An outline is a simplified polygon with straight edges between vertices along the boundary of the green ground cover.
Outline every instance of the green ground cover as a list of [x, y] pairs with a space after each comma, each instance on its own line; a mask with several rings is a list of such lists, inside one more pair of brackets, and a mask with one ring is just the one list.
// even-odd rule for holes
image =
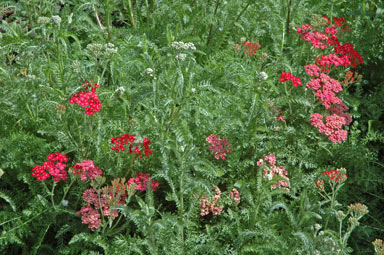
[[380, 1], [357, 1], [267, 0], [263, 1], [217, 0], [18, 0], [3, 1], [0, 6], [0, 254], [309, 254], [384, 254], [384, 192], [384, 89], [384, 3]]

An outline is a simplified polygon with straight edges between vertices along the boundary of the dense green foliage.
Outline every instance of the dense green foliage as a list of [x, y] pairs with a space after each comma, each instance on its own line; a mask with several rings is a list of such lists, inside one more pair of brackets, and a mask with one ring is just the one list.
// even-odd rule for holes
[[[374, 254], [374, 239], [384, 237], [383, 209], [384, 171], [384, 4], [380, 1], [319, 1], [303, 0], [260, 1], [188, 0], [69, 0], [3, 0], [0, 7], [0, 254], [337, 254]], [[335, 144], [310, 123], [311, 113], [328, 113], [315, 96], [313, 90], [304, 88], [310, 80], [304, 68], [325, 51], [313, 47], [296, 33], [296, 27], [316, 21], [320, 16], [344, 17], [351, 29], [340, 36], [339, 41], [353, 44], [365, 61], [356, 68], [333, 68], [329, 75], [341, 82], [349, 70], [361, 75], [338, 95], [348, 107], [354, 122], [344, 128], [348, 131], [348, 140]], [[133, 178], [137, 173], [147, 173], [160, 184], [156, 190], [138, 190], [127, 197], [124, 204], [114, 205], [119, 214], [117, 220], [103, 215], [101, 228], [90, 230], [78, 213], [85, 204], [82, 192], [91, 188], [100, 189], [112, 184], [114, 178]], [[68, 156], [67, 168], [85, 160], [91, 160], [103, 171], [102, 178], [84, 182], [70, 172], [66, 181], [55, 183], [51, 177], [44, 181], [38, 181], [32, 175], [32, 168], [43, 164], [49, 154], [59, 152]], [[124, 134], [135, 135], [140, 142], [147, 137], [151, 142], [152, 156], [139, 158], [127, 151], [118, 153], [112, 150], [111, 138]], [[102, 109], [94, 115], [86, 115], [80, 105], [68, 103], [72, 96], [80, 91], [85, 80], [101, 85], [97, 92]], [[276, 155], [276, 166], [283, 166], [288, 171], [289, 191], [281, 188], [271, 189], [271, 185], [287, 180], [278, 175], [270, 180], [263, 175], [263, 167], [255, 163], [269, 154]], [[206, 140], [212, 133], [227, 140], [233, 146], [224, 160], [215, 158]], [[332, 169], [346, 169], [348, 178], [339, 182], [325, 182], [325, 194], [315, 184], [324, 172]], [[221, 190], [221, 214], [200, 216], [202, 199], [213, 201], [218, 194], [217, 187]], [[301, 79], [303, 85], [296, 87], [279, 81], [282, 72], [290, 72]], [[261, 46], [252, 54], [248, 54], [242, 42], [258, 41]], [[176, 48], [174, 42], [193, 43], [196, 49]], [[240, 204], [230, 196], [234, 188], [240, 192]], [[357, 202], [368, 206], [369, 213], [363, 217], [363, 210]], [[276, 118], [284, 114], [284, 122]]]

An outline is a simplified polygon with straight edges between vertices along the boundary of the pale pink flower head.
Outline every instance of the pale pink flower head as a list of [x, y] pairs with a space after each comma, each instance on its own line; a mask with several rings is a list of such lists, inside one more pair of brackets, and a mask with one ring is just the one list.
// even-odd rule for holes
[[266, 161], [269, 162], [270, 165], [275, 165], [276, 161], [276, 157], [272, 154], [270, 154], [264, 157], [265, 162]]

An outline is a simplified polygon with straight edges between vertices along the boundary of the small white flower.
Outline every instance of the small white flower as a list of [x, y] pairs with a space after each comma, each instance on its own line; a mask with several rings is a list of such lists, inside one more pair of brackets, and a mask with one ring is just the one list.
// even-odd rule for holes
[[52, 16], [51, 18], [51, 22], [54, 24], [59, 25], [60, 24], [62, 20], [60, 16], [54, 15], [56, 16]]
[[270, 174], [266, 174], [265, 176], [268, 180], [272, 180], [273, 176], [272, 173], [268, 173]]
[[68, 200], [62, 200], [62, 204], [64, 207], [68, 206], [68, 202], [69, 204]]
[[125, 92], [125, 88], [124, 87], [120, 87], [116, 89], [115, 92], [116, 93], [124, 93]]
[[260, 75], [263, 80], [267, 80], [268, 78], [268, 74], [264, 72], [260, 72]]
[[195, 87], [194, 89], [193, 87], [191, 90], [192, 93], [195, 93], [196, 91]]
[[186, 58], [186, 54], [182, 53], [181, 53], [179, 54], [175, 57], [178, 61], [180, 61], [181, 62], [185, 60]]
[[153, 71], [154, 73], [153, 69], [149, 68], [145, 69], [144, 73], [149, 76], [152, 77], [153, 77]]
[[50, 19], [47, 17], [39, 17], [38, 20], [38, 24], [49, 24], [50, 23]]

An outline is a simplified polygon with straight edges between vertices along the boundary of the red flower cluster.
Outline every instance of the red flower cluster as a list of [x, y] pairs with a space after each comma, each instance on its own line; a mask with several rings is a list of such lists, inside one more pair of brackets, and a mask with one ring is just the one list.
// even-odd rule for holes
[[281, 177], [286, 180], [280, 180], [275, 184], [271, 185], [271, 189], [275, 189], [281, 187], [286, 190], [289, 191], [289, 179], [286, 175], [288, 174], [287, 170], [282, 166], [277, 167], [275, 164], [276, 164], [276, 157], [272, 154], [270, 154], [266, 156], [265, 155], [264, 160], [260, 158], [257, 162], [257, 166], [261, 166], [266, 164], [267, 161], [269, 164], [268, 168], [267, 166], [263, 168], [263, 175], [262, 175], [264, 179], [272, 180], [275, 175]]
[[[137, 173], [135, 178], [130, 178], [127, 183], [128, 188], [129, 187], [131, 183], [135, 183], [137, 185], [135, 189], [138, 190], [144, 191], [147, 189], [147, 185], [149, 177], [150, 176], [146, 173]], [[158, 188], [159, 184], [157, 181], [153, 180], [151, 182], [152, 189], [150, 190], [154, 191]]]
[[201, 197], [200, 202], [201, 216], [205, 216], [211, 213], [214, 215], [220, 215], [221, 212], [223, 208], [223, 206], [219, 206], [218, 208], [217, 204], [219, 203], [221, 195], [221, 191], [220, 190], [217, 186], [215, 187], [216, 195], [214, 195], [213, 200], [214, 201], [210, 202], [209, 203], [208, 196], [202, 196], [202, 199]]
[[328, 181], [328, 182], [332, 184], [332, 180], [334, 184], [338, 182], [341, 183], [347, 180], [346, 170], [343, 168], [341, 168], [341, 169], [325, 171], [322, 173], [323, 177], [322, 179], [317, 179], [316, 184], [318, 188], [320, 191], [324, 190], [324, 179]]
[[281, 82], [285, 82], [289, 80], [291, 80], [292, 81], [294, 86], [296, 87], [300, 85], [302, 85], [301, 80], [300, 78], [295, 78], [295, 76], [290, 73], [282, 72], [281, 75], [280, 80]]
[[317, 113], [315, 113], [311, 115], [311, 125], [317, 128], [318, 128], [319, 132], [324, 134], [327, 135], [329, 140], [335, 143], [340, 143], [345, 140], [346, 140], [347, 136], [347, 132], [346, 130], [342, 130], [341, 127], [346, 124], [345, 118], [340, 116], [336, 114], [332, 114], [331, 116], [326, 116], [326, 121], [324, 124], [323, 119], [324, 118], [321, 114]]
[[94, 166], [94, 164], [92, 160], [84, 160], [83, 162], [75, 164], [76, 165], [72, 166], [72, 171], [74, 175], [79, 175], [82, 181], [86, 181], [87, 180], [87, 176], [90, 180], [93, 180], [97, 175], [101, 175], [103, 173], [102, 172], [98, 167]]
[[224, 138], [223, 139], [217, 138], [217, 136], [213, 134], [212, 134], [206, 138], [206, 141], [212, 145], [207, 148], [210, 150], [215, 154], [215, 158], [218, 159], [220, 158], [224, 160], [226, 159], [226, 153], [230, 154], [231, 152], [232, 144], [227, 142], [229, 141], [228, 140]]
[[[59, 182], [61, 180], [65, 181], [67, 177], [67, 173], [65, 170], [66, 165], [61, 162], [67, 162], [68, 160], [66, 156], [66, 155], [57, 152], [53, 154], [51, 154], [47, 157], [48, 161], [44, 162], [43, 166], [37, 166], [33, 167], [32, 172], [32, 176], [36, 177], [38, 181], [42, 180], [46, 180], [49, 176], [51, 174], [55, 182]], [[47, 173], [43, 170], [49, 170], [49, 173], [50, 174]]]
[[102, 105], [96, 93], [95, 93], [98, 87], [99, 89], [99, 85], [95, 83], [94, 85], [90, 84], [87, 80], [83, 85], [84, 86], [84, 90], [89, 90], [87, 89], [91, 88], [91, 92], [81, 91], [78, 93], [72, 96], [69, 102], [71, 104], [77, 103], [78, 105], [82, 107], [86, 107], [86, 109], [85, 114], [89, 115], [93, 115], [97, 112], [101, 110], [100, 109]]
[[[353, 45], [349, 43], [341, 44], [338, 39], [337, 35], [338, 31], [333, 24], [331, 27], [324, 27], [324, 33], [317, 30], [313, 31], [313, 26], [305, 24], [297, 28], [297, 33], [302, 34], [301, 39], [308, 41], [310, 41], [315, 48], [325, 49], [329, 46], [333, 46], [335, 54], [331, 54], [327, 56], [322, 55], [315, 61], [319, 66], [323, 68], [323, 71], [329, 71], [329, 67], [333, 64], [333, 65], [338, 66], [342, 65], [346, 67], [351, 66], [355, 68], [357, 67], [357, 65], [364, 62], [360, 54], [355, 50]], [[341, 27], [347, 21], [341, 17], [334, 17], [333, 19], [338, 27]], [[347, 26], [340, 28], [344, 31], [351, 29]], [[329, 25], [330, 20], [324, 16], [324, 17]]]
[[251, 42], [245, 41], [241, 44], [246, 47], [244, 51], [244, 54], [246, 54], [250, 56], [253, 55], [255, 55], [256, 51], [257, 50], [261, 47], [260, 43], [257, 41], [251, 41], [253, 40], [249, 41]]
[[[112, 150], [114, 150], [117, 152], [124, 151], [125, 149], [124, 144], [129, 144], [129, 153], [131, 154], [135, 153], [137, 157], [141, 158], [142, 156], [143, 151], [145, 155], [148, 158], [151, 154], [152, 156], [152, 151], [149, 147], [149, 146], [151, 142], [146, 136], [143, 141], [139, 143], [135, 143], [136, 139], [136, 137], [132, 135], [128, 134], [124, 134], [120, 137], [115, 137], [111, 138], [111, 143], [117, 145], [112, 147]], [[140, 147], [142, 147], [142, 150], [140, 150]]]

